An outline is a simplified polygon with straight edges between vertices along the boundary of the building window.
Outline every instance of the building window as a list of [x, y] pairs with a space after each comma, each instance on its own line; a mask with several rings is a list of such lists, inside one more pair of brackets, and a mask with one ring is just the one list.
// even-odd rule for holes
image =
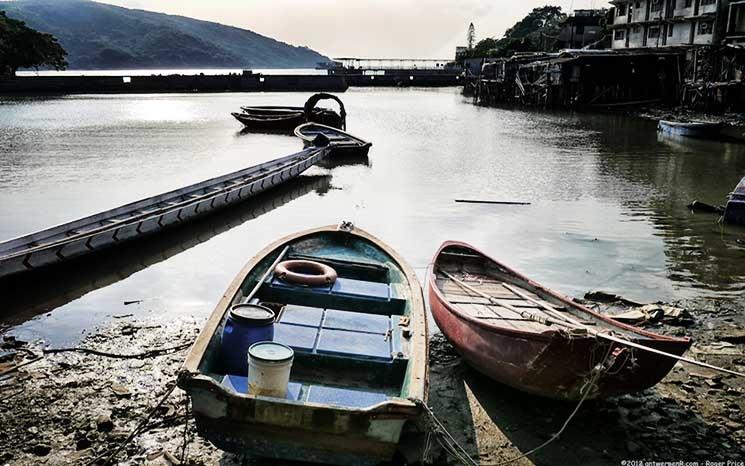
[[674, 24], [669, 24], [668, 27], [668, 36], [670, 37], [674, 36], [673, 35]]
[[698, 34], [701, 35], [705, 35], [712, 34], [713, 30], [713, 22], [711, 21], [702, 21], [698, 23]]
[[625, 38], [625, 30], [616, 30], [614, 33], [614, 40], [624, 40]]
[[658, 27], [653, 27], [649, 29], [648, 34], [648, 38], [653, 39], [658, 38], [660, 33], [660, 28]]
[[632, 28], [632, 32], [635, 34], [638, 34], [640, 31], [640, 27], [638, 25], [634, 25]]
[[583, 25], [577, 25], [575, 28], [575, 33], [578, 35], [583, 35], [585, 30], [585, 26]]
[[701, 5], [708, 5], [715, 4], [716, 2], [716, 0], [701, 0]]
[[657, 12], [662, 10], [662, 7], [663, 5], [661, 0], [653, 0], [651, 6], [651, 11], [653, 12]]
[[685, 0], [684, 7], [687, 8], [688, 8], [692, 7], [693, 0]]
[[617, 7], [618, 15], [620, 17], [625, 16], [627, 12], [626, 8], [627, 8], [626, 4], [622, 4]]

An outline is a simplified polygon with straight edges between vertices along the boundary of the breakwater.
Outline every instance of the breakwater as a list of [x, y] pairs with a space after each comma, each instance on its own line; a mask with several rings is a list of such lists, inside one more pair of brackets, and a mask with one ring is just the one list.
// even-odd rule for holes
[[241, 74], [207, 75], [179, 75], [123, 76], [40, 76], [0, 78], [0, 94], [116, 93], [193, 92], [284, 92], [295, 91], [318, 92], [343, 92], [349, 87], [343, 75], [268, 75], [249, 73]]
[[218, 75], [184, 75], [180, 74], [140, 76], [31, 76], [0, 78], [0, 95], [27, 94], [133, 93], [196, 92], [344, 92], [350, 87], [436, 87], [457, 86], [462, 84], [461, 75], [455, 71], [449, 72], [398, 69], [369, 72], [357, 71], [337, 72], [324, 75], [297, 75], [293, 74], [281, 75], [244, 72], [243, 74], [234, 73]]

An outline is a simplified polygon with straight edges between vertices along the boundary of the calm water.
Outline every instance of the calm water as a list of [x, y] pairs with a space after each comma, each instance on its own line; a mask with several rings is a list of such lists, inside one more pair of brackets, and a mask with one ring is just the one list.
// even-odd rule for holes
[[[276, 237], [309, 227], [349, 220], [382, 238], [401, 253], [422, 275], [434, 252], [443, 239], [465, 240], [570, 296], [599, 288], [643, 301], [740, 294], [745, 288], [745, 229], [720, 227], [715, 216], [690, 214], [684, 206], [693, 199], [720, 203], [745, 172], [745, 145], [709, 142], [658, 140], [654, 124], [622, 117], [478, 108], [469, 103], [454, 90], [351, 90], [341, 96], [348, 107], [349, 131], [374, 143], [368, 164], [311, 169], [303, 179], [261, 199], [188, 228], [171, 233], [64, 274], [34, 280], [4, 297], [5, 316], [19, 336], [68, 343], [119, 314], [147, 315], [166, 322], [188, 315], [206, 316], [245, 261]], [[78, 96], [0, 101], [0, 238], [6, 239], [296, 151], [302, 144], [288, 135], [239, 135], [240, 125], [228, 115], [242, 104], [303, 104], [307, 94], [251, 94]], [[470, 205], [453, 203], [458, 198], [532, 202], [529, 206]]]

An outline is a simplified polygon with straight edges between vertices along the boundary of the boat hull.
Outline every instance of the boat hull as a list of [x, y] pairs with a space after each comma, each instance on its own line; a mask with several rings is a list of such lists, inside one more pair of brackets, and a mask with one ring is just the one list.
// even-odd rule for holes
[[[328, 155], [329, 149], [311, 148], [299, 153], [172, 192], [150, 198], [6, 242], [0, 244], [0, 279], [6, 277], [60, 263], [108, 248], [138, 238], [147, 236], [241, 202], [296, 177]], [[189, 198], [191, 190], [202, 193]], [[279, 168], [271, 169], [277, 162]], [[170, 203], [169, 199], [177, 199]]]
[[687, 137], [693, 138], [710, 139], [715, 139], [720, 137], [722, 130], [724, 126], [720, 123], [706, 123], [702, 122], [686, 123], [677, 122], [659, 121], [657, 130], [664, 134]]
[[[422, 291], [414, 271], [392, 250], [364, 231], [351, 227], [328, 226], [303, 232], [283, 238], [262, 250], [244, 267], [224, 294], [194, 345], [179, 376], [179, 385], [190, 396], [199, 434], [219, 448], [236, 454], [333, 464], [377, 464], [391, 459], [395, 454], [405, 423], [417, 420], [421, 414], [421, 403], [426, 402], [428, 361], [427, 321]], [[375, 372], [375, 384], [379, 385], [396, 370], [395, 360], [406, 361], [405, 370], [398, 372], [403, 379], [394, 394], [370, 403], [345, 404], [341, 401], [321, 402], [308, 399], [262, 397], [228, 388], [211, 369], [218, 353], [220, 328], [232, 303], [245, 299], [246, 279], [262, 274], [263, 264], [275, 263], [290, 246], [302, 242], [314, 250], [333, 236], [332, 250], [346, 257], [338, 248], [345, 248], [363, 253], [373, 249], [385, 255], [388, 266], [400, 271], [402, 280], [397, 280], [397, 296], [407, 296], [408, 312], [401, 317], [384, 341], [398, 342], [390, 354], [390, 361], [373, 367], [362, 359], [325, 359], [325, 364], [338, 364], [324, 372], [319, 367], [319, 382], [341, 383], [342, 376], [336, 373], [342, 366], [347, 374], [361, 369], [367, 378], [370, 370]], [[313, 356], [301, 351], [297, 353], [292, 371], [301, 370]], [[366, 383], [355, 379], [348, 387], [363, 391]], [[321, 385], [312, 385], [302, 389], [305, 394], [321, 389]], [[304, 299], [301, 305], [314, 307], [323, 305]], [[342, 301], [335, 301], [339, 309], [347, 309]], [[374, 301], [365, 301], [362, 307], [371, 308]], [[317, 341], [325, 338], [320, 332]], [[398, 345], [405, 340], [405, 348]], [[371, 314], [362, 314], [369, 320]]]
[[192, 408], [197, 428], [201, 435], [221, 450], [258, 457], [276, 458], [293, 461], [342, 465], [359, 464], [375, 465], [391, 459], [397, 450], [400, 433], [407, 418], [415, 418], [417, 414], [413, 412], [399, 412], [359, 413], [321, 407], [279, 404], [266, 399], [245, 397], [232, 401], [220, 396], [219, 392], [210, 387], [192, 387], [188, 391], [192, 401]]
[[721, 221], [728, 224], [745, 226], [745, 177], [738, 184], [730, 195]]
[[[527, 393], [560, 400], [577, 400], [583, 396], [583, 389], [591, 375], [591, 370], [602, 360], [611, 344], [614, 350], [620, 346], [589, 336], [570, 336], [565, 332], [552, 331], [537, 333], [518, 331], [492, 325], [466, 317], [456, 311], [437, 288], [434, 274], [430, 274], [427, 283], [430, 308], [435, 321], [445, 336], [467, 363], [491, 379]], [[648, 352], [623, 350], [627, 353], [621, 354], [611, 368], [602, 374], [597, 382], [596, 387], [587, 397], [598, 398], [636, 392], [653, 386], [665, 377], [676, 363], [674, 359]], [[690, 340], [678, 339], [646, 340], [642, 343], [652, 348], [681, 356], [690, 345]], [[461, 243], [446, 243], [443, 248], [448, 245]]]

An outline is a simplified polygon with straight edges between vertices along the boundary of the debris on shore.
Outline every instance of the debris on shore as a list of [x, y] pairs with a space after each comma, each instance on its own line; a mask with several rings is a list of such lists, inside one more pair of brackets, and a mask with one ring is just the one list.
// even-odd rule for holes
[[[43, 352], [40, 344], [19, 341], [7, 334], [0, 338], [0, 434], [0, 464], [17, 465], [107, 464], [181, 465], [267, 464], [219, 451], [197, 436], [185, 395], [173, 385], [187, 349], [203, 324], [199, 319], [185, 320], [165, 326], [120, 317], [109, 326], [85, 338], [77, 348]], [[528, 459], [520, 459], [512, 464], [618, 464], [621, 459], [667, 460], [685, 458], [715, 461], [740, 460], [745, 456], [745, 380], [679, 363], [659, 385], [642, 393], [585, 403], [566, 431], [558, 440]], [[510, 460], [544, 442], [559, 429], [575, 405], [534, 397], [490, 381], [466, 365], [440, 333], [431, 338], [429, 403], [437, 416], [472, 458], [484, 465]], [[594, 295], [605, 302], [585, 302], [608, 314], [648, 315], [661, 317], [641, 320], [641, 324], [663, 334], [691, 335], [695, 341], [689, 356], [739, 371], [745, 370], [745, 299], [738, 302], [705, 299], [667, 304], [628, 306], [623, 300]], [[424, 449], [429, 464], [458, 464], [436, 445]]]

